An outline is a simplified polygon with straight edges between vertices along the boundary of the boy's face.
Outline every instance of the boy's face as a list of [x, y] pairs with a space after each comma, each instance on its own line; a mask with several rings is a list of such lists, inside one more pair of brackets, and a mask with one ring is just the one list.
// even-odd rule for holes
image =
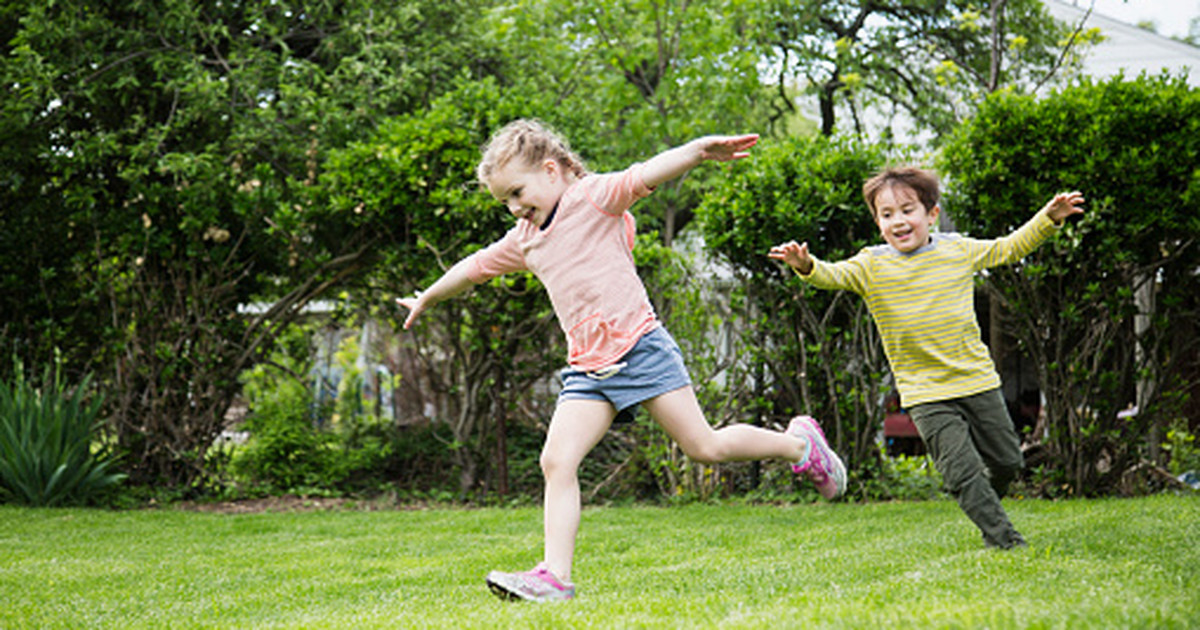
[[526, 164], [520, 158], [515, 158], [493, 173], [488, 183], [489, 190], [493, 196], [507, 207], [515, 218], [528, 220], [538, 227], [543, 224], [567, 188], [567, 182], [557, 162], [549, 159], [533, 165]]
[[931, 228], [937, 220], [940, 209], [936, 204], [932, 209], [926, 209], [914, 189], [902, 184], [894, 184], [880, 189], [875, 199], [875, 219], [885, 241], [898, 250], [905, 253], [914, 251], [929, 242]]

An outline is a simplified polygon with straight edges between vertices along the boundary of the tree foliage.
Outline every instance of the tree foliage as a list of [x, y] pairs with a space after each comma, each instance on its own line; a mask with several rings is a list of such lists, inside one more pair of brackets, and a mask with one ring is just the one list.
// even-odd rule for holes
[[[495, 129], [518, 117], [539, 117], [561, 125], [565, 133], [577, 127], [568, 116], [557, 114], [543, 99], [506, 94], [491, 80], [463, 83], [422, 112], [387, 120], [373, 136], [331, 154], [322, 179], [322, 199], [314, 205], [332, 213], [348, 213], [390, 237], [372, 281], [376, 294], [386, 300], [428, 287], [456, 261], [501, 237], [511, 226], [511, 216], [482, 189], [474, 177], [480, 147]], [[427, 312], [405, 336], [400, 351], [413, 352], [430, 391], [437, 418], [451, 426], [460, 489], [464, 494], [506, 487], [504, 440], [507, 422], [536, 423], [550, 416], [550, 397], [531, 395], [531, 390], [551, 375], [565, 355], [552, 310], [537, 280], [531, 274], [512, 274], [475, 288], [468, 297], [448, 301]], [[383, 314], [390, 318], [404, 318], [399, 308]]]
[[792, 108], [787, 87], [797, 83], [818, 101], [822, 134], [829, 135], [839, 128], [839, 115], [848, 114], [859, 136], [868, 129], [869, 107], [889, 120], [901, 112], [917, 129], [943, 134], [971, 113], [980, 97], [1008, 85], [1033, 90], [1058, 76], [1070, 76], [1068, 70], [1077, 65], [1079, 47], [1095, 40], [1096, 32], [1081, 33], [1050, 18], [1040, 0], [989, 0], [984, 2], [951, 0], [870, 0], [830, 3], [817, 0], [765, 0], [769, 28], [762, 31], [763, 43], [773, 51], [772, 62], [778, 91], [777, 112]]
[[[578, 113], [591, 121], [584, 132], [570, 139], [596, 170], [616, 170], [701, 135], [757, 132], [765, 95], [756, 66], [762, 57], [751, 34], [759, 27], [753, 4], [734, 0], [681, 1], [607, 0], [568, 4], [551, 0], [524, 0], [498, 6], [489, 14], [488, 31], [508, 61], [499, 74], [506, 90], [550, 94], [554, 106]], [[700, 174], [663, 184], [657, 192], [639, 206], [640, 226], [658, 232], [668, 246], [688, 224], [700, 194], [710, 183]]]
[[766, 257], [771, 246], [790, 240], [808, 243], [813, 254], [829, 261], [848, 257], [877, 238], [877, 230], [861, 199], [861, 184], [886, 160], [883, 149], [850, 140], [819, 138], [779, 142], [755, 154], [754, 169], [741, 169], [731, 176], [729, 185], [710, 192], [698, 210], [708, 247], [739, 272], [737, 313], [744, 321], [742, 345], [747, 356], [740, 368], [747, 382], [756, 384], [754, 401], [759, 407], [744, 410], [779, 422], [799, 412], [818, 416], [838, 450], [850, 454], [850, 466], [862, 465], [873, 452], [887, 365], [876, 331], [862, 300], [851, 294], [813, 289]]
[[[113, 428], [138, 481], [189, 482], [203, 473], [203, 453], [219, 430], [237, 386], [236, 376], [308, 302], [364, 269], [380, 236], [348, 213], [317, 215], [308, 204], [323, 153], [370, 129], [381, 116], [420, 107], [449, 87], [453, 77], [489, 63], [464, 17], [475, 15], [473, 2], [366, 3], [329, 1], [299, 4], [274, 0], [226, 2], [15, 2], [4, 15], [2, 132], [7, 147], [0, 169], [3, 194], [3, 342], [36, 363], [60, 346], [76, 369], [95, 368], [102, 385], [118, 394], [110, 398]], [[237, 305], [271, 299], [274, 307], [257, 316], [238, 316]]]
[[[1142, 76], [1130, 81], [1120, 77], [1101, 83], [1086, 82], [1041, 99], [1004, 92], [987, 99], [977, 116], [959, 129], [942, 154], [952, 193], [946, 207], [961, 230], [986, 238], [1012, 231], [1057, 191], [1082, 190], [1088, 201], [1083, 219], [1067, 223], [1060, 235], [1015, 266], [996, 270], [986, 278], [989, 289], [1006, 305], [1010, 330], [1036, 362], [1048, 405], [1050, 443], [1063, 457], [1067, 480], [1077, 493], [1101, 492], [1116, 487], [1122, 474], [1153, 450], [1158, 435], [1180, 414], [1198, 375], [1196, 337], [1200, 224], [1200, 171], [1196, 168], [1200, 145], [1200, 95], [1180, 78]], [[1137, 415], [1118, 417], [1118, 412], [1136, 405]]]
[[[315, 299], [338, 291], [377, 319], [400, 316], [381, 305], [432, 281], [448, 264], [500, 236], [509, 223], [470, 181], [479, 146], [493, 129], [518, 116], [540, 116], [557, 126], [596, 171], [616, 169], [702, 134], [763, 131], [767, 137], [747, 168], [705, 167], [664, 185], [636, 208], [640, 229], [669, 245], [684, 235], [704, 194], [705, 236], [742, 275], [728, 293], [733, 309], [757, 336], [747, 342], [758, 362], [737, 364], [730, 389], [700, 392], [718, 423], [809, 410], [839, 426], [839, 445], [864, 454], [880, 375], [872, 329], [851, 301], [784, 281], [762, 254], [787, 234], [802, 236], [825, 258], [847, 255], [875, 234], [857, 197], [860, 180], [882, 160], [882, 151], [837, 140], [815, 145], [789, 139], [769, 149], [801, 89], [861, 116], [868, 106], [903, 110], [924, 128], [943, 133], [974, 110], [977, 96], [1003, 85], [1037, 86], [1056, 65], [1071, 64], [1069, 47], [1092, 36], [1050, 23], [1035, 0], [819, 3], [782, 0], [548, 2], [320, 0], [70, 2], [15, 0], [0, 7], [0, 189], [0, 349], [45, 366], [58, 348], [73, 373], [93, 372], [107, 402], [103, 413], [134, 482], [194, 484], [205, 474], [205, 455], [239, 386], [237, 375], [263, 359], [277, 336]], [[561, 363], [561, 337], [534, 277], [516, 274], [478, 287], [473, 296], [440, 307], [394, 351], [425, 367], [415, 375], [450, 425], [463, 491], [503, 489], [505, 425], [549, 417], [546, 377]], [[696, 306], [704, 297], [677, 259], [657, 249], [639, 253], [659, 310], [698, 352], [701, 375], [719, 375], [727, 369]], [[1188, 282], [1181, 268], [1194, 246], [1164, 239], [1162, 265], [1134, 269]], [[1155, 391], [1173, 391], [1184, 355], [1175, 350], [1143, 379]], [[1192, 307], [1186, 294], [1163, 291], [1154, 315]], [[1191, 147], [1159, 109], [1138, 109], [1182, 146]], [[1176, 165], [1195, 163], [1162, 141], [1141, 151], [1177, 155]], [[1155, 337], [1149, 357], [1185, 346]], [[1103, 115], [1145, 135], [1160, 128], [1130, 123], [1105, 111]], [[1144, 230], [1176, 229], [1162, 222], [1137, 224]], [[1080, 160], [1116, 151], [1107, 147], [1080, 154]], [[1195, 201], [1192, 183], [1177, 198]]]

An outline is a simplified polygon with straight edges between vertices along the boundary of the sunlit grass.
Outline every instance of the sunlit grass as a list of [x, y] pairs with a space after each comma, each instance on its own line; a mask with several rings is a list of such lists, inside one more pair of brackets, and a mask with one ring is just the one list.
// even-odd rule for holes
[[497, 601], [483, 586], [488, 569], [528, 569], [540, 556], [541, 516], [537, 509], [464, 509], [372, 512], [353, 511], [222, 515], [166, 510], [121, 512], [0, 508], [0, 628], [236, 627], [243, 628], [483, 627], [804, 628], [918, 627], [955, 628], [1194, 628], [1200, 625], [1200, 497], [1162, 496], [1130, 500], [1006, 502], [1014, 521], [1030, 541], [1030, 548], [1011, 552], [988, 551], [955, 504], [948, 501], [862, 505], [623, 507], [585, 510], [574, 577], [580, 590], [574, 602], [541, 606]]

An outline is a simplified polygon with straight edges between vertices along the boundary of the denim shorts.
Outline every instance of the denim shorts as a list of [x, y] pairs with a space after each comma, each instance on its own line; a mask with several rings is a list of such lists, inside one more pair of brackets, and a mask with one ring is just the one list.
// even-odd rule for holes
[[681, 351], [673, 338], [664, 327], [660, 326], [639, 338], [633, 348], [612, 365], [592, 372], [585, 372], [569, 367], [561, 371], [562, 388], [558, 400], [583, 399], [609, 401], [617, 411], [616, 422], [631, 422], [638, 405], [645, 401], [692, 384], [683, 360]]

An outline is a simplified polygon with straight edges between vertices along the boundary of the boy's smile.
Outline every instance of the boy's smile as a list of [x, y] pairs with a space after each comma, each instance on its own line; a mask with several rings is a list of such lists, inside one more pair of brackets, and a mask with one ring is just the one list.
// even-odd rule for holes
[[914, 189], [902, 184], [894, 184], [882, 188], [875, 197], [876, 221], [884, 240], [894, 248], [904, 253], [915, 251], [929, 242], [930, 228], [936, 222], [941, 207], [935, 205], [932, 209], [926, 209]]

